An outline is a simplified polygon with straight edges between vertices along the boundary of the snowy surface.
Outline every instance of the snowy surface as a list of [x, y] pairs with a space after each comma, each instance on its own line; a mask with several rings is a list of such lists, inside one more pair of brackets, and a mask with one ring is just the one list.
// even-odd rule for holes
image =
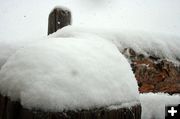
[[140, 94], [140, 98], [142, 109], [142, 117], [140, 118], [145, 119], [165, 119], [165, 105], [175, 105], [180, 104], [180, 95], [172, 95], [172, 96], [167, 94], [159, 93], [155, 94], [151, 93], [146, 93], [148, 94]]
[[[170, 34], [166, 34], [159, 32], [149, 32], [133, 30], [127, 30], [108, 28], [110, 29], [104, 29], [96, 28], [96, 29], [85, 27], [87, 28], [81, 27], [69, 26], [64, 28], [49, 36], [50, 37], [63, 37], [67, 38], [68, 37], [85, 38], [93, 36], [100, 37], [107, 40], [112, 41], [118, 48], [121, 52], [126, 48], [131, 48], [137, 52], [137, 53], [141, 53], [147, 56], [150, 55], [155, 55], [163, 59], [166, 59], [171, 61], [179, 65], [180, 63], [180, 36], [178, 36]], [[4, 64], [9, 57], [10, 56], [18, 49], [32, 42], [39, 41], [37, 40], [42, 39], [42, 37], [38, 39], [39, 38], [33, 38], [29, 37], [22, 40], [12, 39], [12, 41], [7, 39], [8, 40], [0, 40], [0, 67]]]
[[6, 39], [8, 40], [3, 39], [5, 40], [0, 40], [0, 70], [1, 68], [6, 62], [8, 58], [12, 55], [20, 48], [25, 46], [25, 45], [33, 43], [35, 40], [35, 42], [43, 38], [37, 38], [39, 39], [35, 38], [26, 38], [23, 40], [18, 39], [20, 40], [18, 40], [15, 38], [11, 40]]
[[132, 31], [116, 29], [110, 29], [106, 30], [102, 29], [82, 28], [78, 27], [69, 26], [64, 28], [63, 29], [58, 31], [50, 36], [57, 37], [86, 37], [86, 35], [95, 35], [102, 38], [112, 41], [118, 48], [121, 52], [122, 50], [123, 52], [124, 48], [131, 48], [137, 52], [137, 53], [141, 53], [145, 55], [146, 56], [151, 55], [160, 57], [160, 58], [169, 60], [175, 63], [180, 64], [180, 60], [179, 62], [180, 56], [180, 37], [170, 34], [166, 34], [151, 32], [136, 31]]
[[134, 106], [139, 105], [141, 105], [140, 101], [132, 101], [134, 102], [129, 102], [123, 103], [116, 105], [112, 105], [106, 108], [110, 110], [115, 110], [123, 108], [127, 108], [130, 109]]
[[19, 100], [24, 107], [30, 108], [41, 108], [39, 109], [58, 111], [65, 109], [87, 109], [95, 107], [99, 107], [122, 104], [123, 103], [138, 101], [139, 99], [139, 95], [137, 83], [134, 75], [131, 69], [130, 65], [122, 54], [118, 50], [114, 44], [99, 37], [91, 35], [89, 37], [87, 34], [86, 39], [82, 38], [52, 38], [46, 39], [33, 44], [33, 43], [19, 50], [12, 56], [9, 59], [6, 63], [2, 68], [0, 72], [0, 91], [2, 94], [10, 96], [14, 100]]

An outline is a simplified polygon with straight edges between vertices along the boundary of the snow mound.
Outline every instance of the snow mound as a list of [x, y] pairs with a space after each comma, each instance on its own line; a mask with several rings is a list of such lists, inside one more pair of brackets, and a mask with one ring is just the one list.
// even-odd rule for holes
[[94, 29], [82, 28], [70, 26], [68, 26], [55, 33], [50, 36], [55, 37], [82, 37], [88, 35], [86, 34], [96, 35], [102, 38], [112, 41], [118, 48], [121, 52], [125, 49], [123, 48], [131, 48], [137, 52], [138, 53], [143, 54], [146, 56], [152, 55], [153, 56], [157, 56], [161, 58], [166, 59], [175, 63], [179, 65], [180, 63], [180, 37], [170, 34], [157, 33], [141, 31], [132, 31], [116, 29], [111, 29], [107, 30], [101, 29]]
[[123, 103], [131, 102], [135, 101], [139, 101], [139, 95], [137, 83], [134, 75], [131, 69], [130, 65], [123, 55], [119, 52], [115, 45], [110, 42], [99, 37], [93, 35], [89, 36], [87, 34], [86, 38], [50, 38], [43, 41], [39, 41], [31, 44], [19, 50], [12, 56], [8, 60], [2, 67], [0, 71], [0, 93], [9, 96], [13, 100], [20, 101], [23, 106], [30, 109], [39, 109], [57, 111], [68, 110], [85, 109], [103, 107], [113, 105], [119, 105]]
[[140, 98], [142, 109], [142, 117], [140, 118], [145, 119], [165, 119], [165, 105], [175, 105], [180, 104], [180, 95], [172, 95], [161, 93], [153, 94], [155, 93], [149, 93], [145, 94], [140, 94]]

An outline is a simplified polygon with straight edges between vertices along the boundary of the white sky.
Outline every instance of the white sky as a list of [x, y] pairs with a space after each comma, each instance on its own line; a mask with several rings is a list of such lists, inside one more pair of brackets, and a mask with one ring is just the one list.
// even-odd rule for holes
[[180, 30], [180, 0], [0, 0], [0, 40], [13, 39], [20, 39], [37, 37], [41, 37], [47, 35], [47, 24], [48, 15], [51, 10], [54, 6], [59, 6], [59, 5], [68, 7], [72, 11], [73, 17], [73, 25], [87, 27], [113, 27], [125, 29], [133, 29], [150, 31], [167, 32], [175, 34], [179, 34]]

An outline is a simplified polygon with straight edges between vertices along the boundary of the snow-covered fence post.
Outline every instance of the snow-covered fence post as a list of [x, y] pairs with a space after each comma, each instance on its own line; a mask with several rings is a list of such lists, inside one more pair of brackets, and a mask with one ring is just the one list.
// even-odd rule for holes
[[49, 15], [48, 24], [48, 35], [57, 31], [57, 30], [62, 28], [68, 25], [71, 25], [71, 14], [70, 10], [67, 9], [62, 7], [55, 7], [51, 12]]

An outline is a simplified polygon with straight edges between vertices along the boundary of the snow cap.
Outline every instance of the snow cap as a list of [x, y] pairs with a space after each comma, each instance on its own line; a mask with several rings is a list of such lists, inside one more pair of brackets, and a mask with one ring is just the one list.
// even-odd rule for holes
[[119, 52], [115, 45], [108, 41], [96, 36], [86, 34], [81, 38], [74, 37], [64, 38], [59, 37], [55, 38], [52, 37], [35, 43], [27, 46], [17, 51], [13, 56], [9, 58], [5, 65], [4, 64], [0, 72], [0, 92], [4, 95], [8, 96], [13, 100], [20, 101], [22, 105], [26, 108], [32, 109], [39, 109], [51, 111], [73, 110], [80, 109], [89, 109], [109, 106], [114, 105], [119, 105], [123, 103], [131, 102], [135, 101], [139, 101], [139, 94], [138, 89], [137, 82], [130, 66], [130, 65], [123, 55]]

